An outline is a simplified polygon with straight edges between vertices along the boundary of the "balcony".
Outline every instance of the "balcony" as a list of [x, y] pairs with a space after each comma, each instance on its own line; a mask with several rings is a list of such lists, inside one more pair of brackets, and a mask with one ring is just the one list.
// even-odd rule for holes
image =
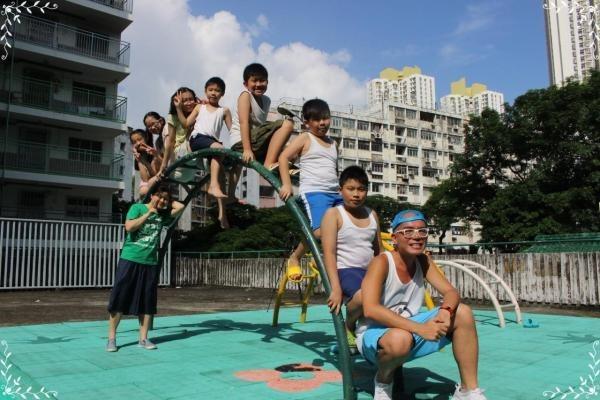
[[130, 55], [130, 44], [126, 42], [106, 36], [90, 32], [77, 28], [61, 24], [30, 16], [21, 16], [21, 23], [15, 25], [15, 30], [14, 34], [15, 40], [26, 42], [45, 47], [118, 65], [128, 67]]
[[132, 12], [133, 8], [133, 0], [88, 0], [96, 3], [101, 4], [118, 10], [123, 11], [130, 13]]
[[118, 181], [122, 181], [122, 171], [124, 163], [124, 156], [112, 153], [106, 153], [38, 143], [21, 141], [7, 141], [5, 151], [0, 153], [0, 160], [4, 169], [37, 173]]
[[[0, 81], [4, 82], [4, 86], [0, 86], [0, 102], [8, 102], [9, 95], [12, 105], [17, 105], [73, 115], [125, 123], [127, 110], [127, 98], [119, 96], [115, 97], [88, 90], [74, 88], [70, 90], [58, 83], [14, 76], [11, 78], [0, 74]], [[13, 80], [10, 94], [7, 88], [9, 79]]]

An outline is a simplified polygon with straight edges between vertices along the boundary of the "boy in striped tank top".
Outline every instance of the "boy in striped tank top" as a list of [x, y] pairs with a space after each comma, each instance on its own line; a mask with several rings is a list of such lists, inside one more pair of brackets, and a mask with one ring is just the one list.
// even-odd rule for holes
[[[467, 305], [460, 303], [459, 293], [436, 267], [430, 267], [424, 252], [429, 232], [425, 216], [418, 210], [403, 210], [396, 215], [391, 224], [394, 249], [372, 259], [362, 285], [364, 318], [360, 321], [356, 332], [358, 349], [367, 360], [378, 367], [374, 382], [374, 400], [391, 400], [394, 370], [406, 362], [436, 352], [452, 341], [452, 350], [460, 372], [461, 384], [457, 385], [452, 400], [487, 400], [478, 386], [478, 340], [473, 313]], [[425, 291], [424, 286], [425, 279], [443, 298], [440, 306], [428, 311], [421, 312]]]
[[331, 287], [331, 292], [327, 302], [331, 312], [339, 313], [343, 299], [346, 304], [346, 323], [349, 344], [352, 350], [356, 351], [354, 332], [357, 320], [362, 314], [362, 305], [361, 284], [369, 264], [374, 255], [378, 255], [382, 246], [377, 214], [365, 206], [369, 182], [366, 172], [360, 166], [349, 166], [341, 173], [339, 181], [339, 190], [343, 199], [343, 204], [328, 210], [322, 220], [321, 225], [321, 236], [324, 260]]

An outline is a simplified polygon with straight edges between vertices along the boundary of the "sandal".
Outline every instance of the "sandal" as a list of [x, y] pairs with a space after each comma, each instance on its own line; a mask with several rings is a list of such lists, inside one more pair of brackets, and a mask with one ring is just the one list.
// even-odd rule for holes
[[293, 282], [299, 282], [302, 280], [303, 276], [302, 271], [300, 265], [291, 265], [289, 260], [287, 260], [286, 274], [289, 280]]

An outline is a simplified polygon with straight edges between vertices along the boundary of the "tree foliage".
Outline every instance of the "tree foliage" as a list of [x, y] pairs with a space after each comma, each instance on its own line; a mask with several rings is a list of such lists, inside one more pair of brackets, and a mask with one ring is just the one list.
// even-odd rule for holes
[[504, 241], [531, 240], [538, 234], [573, 233], [600, 230], [599, 204], [600, 200], [600, 72], [595, 71], [584, 83], [571, 82], [560, 88], [554, 86], [546, 89], [532, 90], [517, 98], [512, 106], [506, 104], [506, 112], [502, 115], [490, 110], [471, 118], [465, 137], [465, 152], [455, 158], [450, 178], [435, 189], [425, 207], [439, 225], [447, 225], [460, 219], [478, 221], [482, 224], [482, 241]]

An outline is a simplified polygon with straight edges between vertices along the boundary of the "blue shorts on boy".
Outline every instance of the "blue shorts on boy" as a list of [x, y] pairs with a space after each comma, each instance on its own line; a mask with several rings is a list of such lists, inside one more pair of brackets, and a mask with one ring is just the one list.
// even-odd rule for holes
[[357, 267], [351, 267], [349, 268], [338, 269], [338, 274], [342, 291], [343, 296], [346, 303], [350, 301], [356, 293], [358, 291], [361, 289], [361, 284], [365, 276], [367, 270], [365, 268]]
[[339, 193], [319, 192], [310, 192], [306, 193], [301, 193], [300, 195], [302, 199], [313, 231], [319, 229], [321, 225], [321, 221], [324, 215], [329, 208], [334, 207], [340, 204], [343, 204], [343, 199]]
[[[368, 327], [364, 333], [357, 335], [356, 341], [359, 352], [373, 365], [377, 365], [378, 342], [390, 328], [379, 325], [373, 325]], [[413, 333], [412, 335], [414, 341], [413, 346], [405, 362], [437, 352], [451, 342], [446, 336], [437, 341], [429, 341]], [[435, 317], [439, 311], [439, 306], [428, 311], [419, 313], [414, 316], [407, 318], [418, 323], [424, 323]]]

